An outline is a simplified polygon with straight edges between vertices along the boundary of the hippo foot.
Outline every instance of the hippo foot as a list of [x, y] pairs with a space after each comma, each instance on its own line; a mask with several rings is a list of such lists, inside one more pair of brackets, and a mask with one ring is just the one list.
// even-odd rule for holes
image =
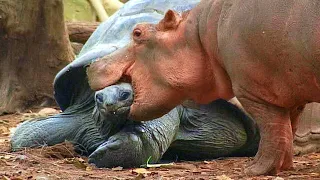
[[[279, 138], [274, 138], [270, 140], [261, 139], [259, 150], [254, 159], [252, 163], [245, 169], [245, 173], [249, 175], [276, 175], [281, 170], [287, 170], [293, 167], [293, 153], [292, 136], [290, 132], [290, 126], [288, 126], [288, 133]], [[282, 129], [282, 134], [287, 129]], [[273, 126], [275, 124], [268, 124]]]
[[287, 153], [283, 151], [277, 150], [275, 150], [275, 151], [267, 153], [258, 153], [253, 162], [246, 167], [245, 172], [245, 174], [254, 176], [259, 175], [274, 175], [278, 174], [280, 170], [287, 170], [293, 167], [292, 154]]

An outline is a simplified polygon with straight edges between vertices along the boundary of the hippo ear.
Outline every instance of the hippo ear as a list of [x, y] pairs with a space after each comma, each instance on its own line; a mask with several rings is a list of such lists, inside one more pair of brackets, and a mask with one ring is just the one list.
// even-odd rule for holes
[[159, 22], [158, 27], [159, 30], [163, 31], [175, 29], [177, 28], [182, 19], [180, 15], [172, 10], [168, 10], [167, 13], [166, 13], [164, 18]]

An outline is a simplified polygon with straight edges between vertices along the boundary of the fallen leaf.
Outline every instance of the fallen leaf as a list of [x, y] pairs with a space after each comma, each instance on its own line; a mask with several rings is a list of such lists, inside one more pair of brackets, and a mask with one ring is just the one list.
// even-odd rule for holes
[[65, 160], [64, 158], [64, 163], [68, 164], [72, 164], [76, 167], [80, 169], [82, 169], [86, 170], [87, 166], [88, 165], [86, 165], [84, 160], [80, 158], [66, 158]]
[[90, 166], [87, 166], [86, 169], [86, 171], [92, 171], [94, 169]]
[[16, 127], [13, 127], [9, 128], [9, 131], [11, 135], [14, 134], [15, 130], [16, 132]]
[[8, 128], [4, 126], [0, 126], [0, 134], [6, 135], [10, 133], [8, 132], [10, 132]]
[[194, 174], [201, 174], [202, 172], [198, 170], [195, 170], [191, 172]]
[[300, 164], [308, 164], [310, 162], [306, 161], [303, 161], [295, 160], [292, 162]]
[[37, 113], [41, 116], [46, 116], [55, 114], [59, 113], [59, 111], [53, 108], [44, 108], [42, 109]]
[[28, 157], [25, 155], [19, 155], [15, 157], [15, 161], [16, 160], [22, 161], [27, 159]]
[[311, 154], [308, 155], [308, 159], [315, 160], [316, 160], [320, 159], [320, 154], [313, 154], [315, 153]]
[[8, 120], [0, 120], [0, 124], [4, 124], [9, 125]]
[[6, 176], [2, 176], [3, 179], [6, 180], [10, 180], [10, 178]]
[[84, 163], [85, 163], [85, 160], [81, 158], [76, 158], [79, 162]]
[[225, 175], [220, 175], [222, 176], [216, 176], [216, 179], [219, 180], [233, 180], [233, 179]]
[[[45, 157], [51, 158], [62, 159], [69, 158], [69, 159], [71, 162], [71, 164], [73, 160], [72, 160], [76, 155], [75, 151], [74, 153], [74, 148], [72, 144], [70, 142], [66, 141], [62, 143], [61, 143], [51, 146], [46, 147], [41, 149], [41, 154]], [[80, 162], [84, 162], [84, 160], [80, 158], [79, 160]]]
[[134, 174], [148, 174], [152, 173], [144, 168], [135, 168], [137, 169], [133, 169], [132, 172]]
[[84, 164], [84, 160], [80, 158], [75, 158], [73, 161], [73, 165], [78, 168], [81, 169], [85, 169], [88, 167]]
[[140, 180], [146, 177], [142, 174], [138, 174], [134, 179], [135, 180]]
[[22, 173], [22, 171], [20, 170], [17, 171], [12, 174], [17, 175], [21, 175]]
[[49, 180], [49, 177], [44, 175], [38, 175], [40, 176], [36, 176], [35, 179], [38, 180]]
[[[12, 158], [14, 158], [14, 156], [12, 155], [5, 155], [4, 154], [3, 159], [8, 160]], [[1, 159], [1, 155], [0, 157]]]
[[65, 158], [64, 161], [65, 164], [73, 164], [73, 159], [75, 158]]
[[119, 171], [123, 170], [123, 167], [119, 166], [111, 169], [113, 170], [111, 171]]
[[0, 159], [0, 165], [11, 166], [15, 166], [15, 164], [8, 162], [5, 160]]
[[277, 177], [272, 180], [283, 180], [285, 179], [281, 177]]
[[10, 180], [23, 180], [23, 178], [19, 177], [11, 177]]

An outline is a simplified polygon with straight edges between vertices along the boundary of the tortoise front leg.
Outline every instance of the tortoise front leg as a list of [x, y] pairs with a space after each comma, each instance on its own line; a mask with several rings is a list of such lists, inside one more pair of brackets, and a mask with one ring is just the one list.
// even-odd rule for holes
[[151, 162], [157, 162], [162, 156], [166, 151], [175, 137], [179, 127], [180, 121], [179, 113], [175, 108], [172, 111], [160, 118], [142, 123], [135, 123], [130, 125], [126, 125], [122, 130], [112, 136], [104, 143], [99, 146], [89, 157], [89, 163], [92, 163], [99, 167], [111, 167], [120, 166], [128, 168], [131, 167], [137, 167], [141, 165], [146, 163], [150, 156], [151, 158]]

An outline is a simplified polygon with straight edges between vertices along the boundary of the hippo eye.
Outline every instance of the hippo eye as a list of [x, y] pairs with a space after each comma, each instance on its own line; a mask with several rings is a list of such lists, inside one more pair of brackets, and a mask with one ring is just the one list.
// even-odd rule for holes
[[128, 99], [128, 98], [130, 95], [130, 93], [128, 92], [121, 92], [120, 95], [119, 100], [122, 101]]
[[142, 35], [142, 31], [139, 29], [134, 29], [133, 34], [134, 37], [140, 37]]

